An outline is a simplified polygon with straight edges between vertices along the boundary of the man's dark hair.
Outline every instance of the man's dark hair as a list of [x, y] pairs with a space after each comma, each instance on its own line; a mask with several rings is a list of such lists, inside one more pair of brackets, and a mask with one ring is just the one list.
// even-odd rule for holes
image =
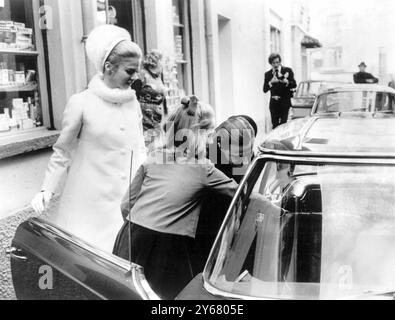
[[269, 64], [271, 64], [275, 61], [274, 60], [278, 58], [280, 60], [280, 64], [282, 62], [282, 58], [281, 58], [280, 54], [276, 53], [272, 53], [269, 57], [268, 62], [269, 60]]

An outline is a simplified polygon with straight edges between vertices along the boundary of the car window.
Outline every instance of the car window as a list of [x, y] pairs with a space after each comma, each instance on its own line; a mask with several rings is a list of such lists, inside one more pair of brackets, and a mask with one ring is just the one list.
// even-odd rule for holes
[[310, 96], [317, 95], [324, 90], [325, 86], [324, 83], [320, 82], [310, 82], [308, 88], [306, 95]]
[[205, 276], [213, 286], [228, 293], [250, 297], [296, 299], [337, 299], [363, 295], [367, 293], [395, 289], [395, 275], [393, 271], [395, 264], [395, 205], [392, 200], [395, 189], [395, 166], [343, 165], [330, 165], [322, 163], [311, 164], [271, 161], [266, 163], [262, 160], [247, 179], [248, 184], [242, 197], [238, 199], [228, 218], [208, 264]]
[[368, 112], [373, 111], [373, 108], [376, 104], [376, 92], [366, 91], [351, 91], [349, 92], [333, 92], [325, 94], [320, 96], [317, 104], [317, 108], [316, 113], [321, 113], [356, 112]]
[[303, 82], [299, 84], [296, 96], [298, 97], [302, 97], [304, 94], [305, 87], [305, 83]]
[[300, 84], [297, 96], [302, 97], [310, 97], [318, 94], [320, 90], [322, 87], [322, 83], [318, 82], [304, 82]]
[[394, 113], [395, 110], [394, 106], [395, 102], [395, 96], [391, 94], [387, 93], [377, 93], [376, 100], [375, 108], [375, 112], [390, 113]]
[[316, 96], [331, 88], [337, 87], [343, 85], [342, 83], [322, 82], [317, 81], [315, 82], [304, 82], [300, 84], [298, 88], [297, 95], [299, 97], [311, 97]]

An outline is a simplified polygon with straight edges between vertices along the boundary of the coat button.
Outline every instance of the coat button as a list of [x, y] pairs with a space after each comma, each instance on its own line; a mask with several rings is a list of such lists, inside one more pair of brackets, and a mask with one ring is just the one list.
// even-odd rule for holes
[[127, 180], [127, 176], [125, 175], [121, 175], [121, 179], [123, 180]]
[[125, 131], [125, 127], [123, 126], [121, 126], [120, 129], [122, 132]]
[[127, 153], [128, 152], [124, 149], [122, 149], [121, 152], [122, 155], [126, 155]]

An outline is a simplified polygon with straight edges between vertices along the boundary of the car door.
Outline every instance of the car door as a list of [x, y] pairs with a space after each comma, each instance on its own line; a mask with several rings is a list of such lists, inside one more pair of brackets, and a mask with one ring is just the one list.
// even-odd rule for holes
[[12, 247], [7, 249], [7, 253], [11, 260], [12, 279], [17, 298], [23, 300], [139, 300], [158, 299], [157, 295], [151, 290], [144, 276], [142, 268], [110, 254], [97, 250], [86, 243], [51, 224], [40, 219], [35, 218], [22, 223], [18, 228], [12, 243]]

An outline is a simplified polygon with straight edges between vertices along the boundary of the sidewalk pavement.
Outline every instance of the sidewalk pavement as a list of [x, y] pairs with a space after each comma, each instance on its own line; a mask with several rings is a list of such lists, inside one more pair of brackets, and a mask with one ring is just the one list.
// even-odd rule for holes
[[[16, 300], [15, 292], [13, 287], [11, 271], [10, 260], [9, 258], [5, 256], [5, 249], [11, 247], [14, 236], [17, 229], [20, 224], [29, 219], [37, 216], [34, 212], [31, 207], [27, 207], [19, 212], [4, 219], [0, 219], [0, 300]], [[40, 218], [48, 218], [56, 209], [58, 205], [58, 200], [56, 197], [52, 202], [50, 207], [44, 215], [40, 216]]]

